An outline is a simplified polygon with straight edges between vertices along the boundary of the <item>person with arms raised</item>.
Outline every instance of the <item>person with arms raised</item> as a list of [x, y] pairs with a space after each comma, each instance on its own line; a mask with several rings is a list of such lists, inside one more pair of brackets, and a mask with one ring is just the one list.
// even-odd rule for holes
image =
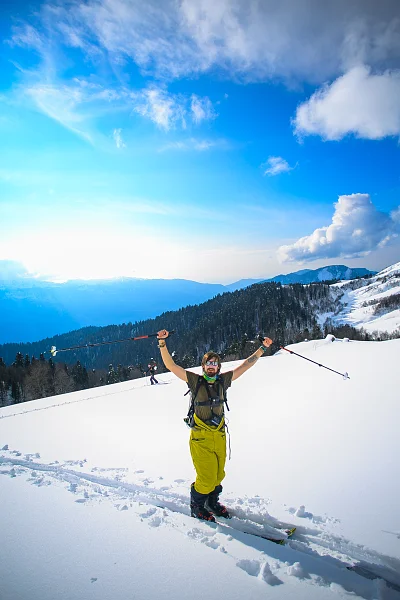
[[215, 521], [214, 515], [220, 517], [231, 518], [228, 509], [219, 502], [219, 496], [222, 491], [221, 483], [225, 476], [226, 448], [225, 418], [226, 392], [233, 382], [254, 365], [272, 343], [270, 338], [264, 337], [261, 345], [253, 354], [234, 369], [221, 374], [221, 361], [218, 354], [211, 351], [206, 353], [202, 360], [202, 375], [199, 375], [176, 364], [169, 352], [166, 343], [169, 333], [165, 328], [157, 333], [158, 344], [165, 367], [179, 378], [187, 383], [192, 395], [192, 408], [186, 421], [191, 428], [190, 443], [190, 450], [193, 463], [196, 473], [196, 480], [191, 486], [190, 504], [191, 508], [191, 515], [196, 518], [209, 521]]

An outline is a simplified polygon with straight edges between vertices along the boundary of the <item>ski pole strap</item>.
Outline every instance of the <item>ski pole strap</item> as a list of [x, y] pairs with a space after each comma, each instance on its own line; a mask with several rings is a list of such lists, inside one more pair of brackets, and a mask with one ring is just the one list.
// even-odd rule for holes
[[315, 364], [337, 374], [342, 376], [345, 379], [350, 379], [350, 378], [347, 372], [343, 373], [341, 373], [315, 361], [286, 348], [287, 347], [280, 346], [280, 349], [284, 350], [291, 354], [293, 354], [297, 356]]
[[228, 436], [228, 440], [229, 456], [229, 460], [231, 460], [231, 445], [230, 434], [226, 420], [224, 422], [224, 426], [227, 432]]

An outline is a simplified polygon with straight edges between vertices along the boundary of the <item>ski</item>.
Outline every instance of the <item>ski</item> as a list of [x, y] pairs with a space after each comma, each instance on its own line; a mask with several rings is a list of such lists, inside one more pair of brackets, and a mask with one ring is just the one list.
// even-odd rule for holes
[[294, 535], [296, 530], [296, 527], [294, 527], [290, 529], [282, 530], [283, 531], [287, 534], [287, 538], [277, 540], [267, 536], [260, 533], [244, 532], [246, 531], [242, 532], [248, 535], [253, 535], [274, 543], [280, 545], [285, 545], [286, 541]]
[[[237, 517], [232, 517], [228, 519], [221, 517], [220, 520], [210, 521], [199, 519], [192, 517], [201, 523], [205, 523], [211, 525], [219, 525], [225, 528], [241, 533], [261, 538], [279, 545], [284, 545], [288, 539], [294, 535], [296, 531], [296, 527], [288, 528], [276, 528], [269, 526], [271, 530], [275, 530], [278, 535], [280, 530], [285, 533], [287, 537], [280, 539], [272, 538], [267, 532], [263, 532], [261, 525], [249, 522], [247, 524], [246, 521]], [[177, 509], [176, 507], [168, 503], [157, 500], [158, 501], [151, 501], [154, 506], [174, 512], [182, 513], [182, 510]], [[237, 519], [238, 525], [237, 527], [231, 520], [231, 519]]]
[[281, 531], [285, 533], [288, 537], [281, 539], [276, 539], [265, 533], [264, 534], [261, 530], [257, 530], [251, 523], [247, 528], [245, 524], [244, 527], [236, 527], [230, 523], [230, 519], [225, 519], [222, 521], [216, 520], [215, 522], [220, 525], [223, 525], [229, 528], [244, 534], [248, 535], [252, 535], [261, 538], [279, 545], [284, 545], [288, 539], [294, 535], [296, 531], [296, 527], [285, 529], [277, 530], [277, 532]]

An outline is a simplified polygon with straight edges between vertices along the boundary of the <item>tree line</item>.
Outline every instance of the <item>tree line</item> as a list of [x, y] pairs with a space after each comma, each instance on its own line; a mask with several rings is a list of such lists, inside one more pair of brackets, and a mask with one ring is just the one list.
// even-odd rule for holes
[[[205, 352], [212, 349], [220, 354], [223, 360], [236, 360], [245, 358], [260, 345], [257, 339], [258, 334], [267, 335], [273, 339], [274, 343], [267, 353], [272, 354], [280, 347], [307, 339], [318, 339], [332, 333], [338, 337], [361, 340], [387, 339], [400, 336], [399, 331], [393, 334], [369, 333], [349, 326], [335, 327], [328, 318], [322, 327], [317, 316], [322, 313], [335, 313], [337, 300], [327, 284], [321, 283], [284, 285], [273, 282], [264, 282], [233, 292], [221, 294], [201, 304], [184, 307], [176, 311], [166, 312], [155, 318], [132, 323], [102, 327], [88, 327], [32, 343], [22, 344], [6, 344], [0, 347], [0, 354], [3, 358], [0, 369], [0, 394], [18, 402], [127, 380], [142, 376], [144, 371], [141, 365], [157, 359], [159, 372], [163, 371], [156, 338], [78, 349], [64, 353], [48, 360], [44, 356], [44, 349], [49, 350], [54, 344], [58, 349], [87, 344], [110, 342], [149, 334], [165, 328], [176, 332], [168, 341], [169, 350], [173, 352], [175, 362], [187, 369], [199, 364]], [[37, 355], [40, 359], [28, 359]], [[63, 363], [60, 356], [66, 360], [68, 364]], [[116, 370], [111, 365], [119, 365]]]
[[8, 366], [0, 356], [0, 406], [20, 403], [40, 398], [47, 397], [129, 380], [144, 376], [148, 373], [141, 365], [131, 366], [118, 365], [115, 370], [111, 363], [107, 370], [88, 369], [78, 361], [72, 366], [60, 362], [56, 364], [52, 358], [46, 360], [43, 352], [38, 359], [18, 352], [13, 363]]

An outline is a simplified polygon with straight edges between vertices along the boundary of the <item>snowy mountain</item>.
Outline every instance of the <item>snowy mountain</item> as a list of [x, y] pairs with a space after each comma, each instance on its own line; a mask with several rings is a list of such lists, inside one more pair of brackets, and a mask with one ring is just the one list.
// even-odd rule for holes
[[291, 284], [295, 283], [306, 284], [327, 281], [336, 279], [341, 280], [348, 280], [376, 273], [364, 268], [350, 268], [343, 265], [333, 265], [313, 270], [308, 269], [302, 270], [284, 275], [278, 275], [272, 278], [266, 279], [245, 279], [226, 286], [231, 291], [244, 288], [255, 283], [266, 282], [273, 282], [285, 284]]
[[279, 275], [271, 279], [267, 279], [266, 281], [273, 281], [285, 284], [296, 283], [307, 284], [320, 281], [321, 282], [336, 279], [343, 280], [347, 280], [374, 274], [374, 272], [363, 268], [350, 268], [343, 265], [331, 265], [333, 266], [324, 267], [314, 270], [303, 270], [285, 275]]
[[[2, 317], [0, 331], [0, 344], [26, 342], [33, 341], [89, 326], [103, 326], [140, 321], [155, 317], [167, 311], [178, 310], [184, 306], [200, 304], [220, 294], [241, 289], [264, 280], [245, 279], [228, 285], [202, 283], [180, 279], [146, 279], [124, 278], [114, 280], [51, 282], [32, 277], [21, 264], [11, 261], [0, 261], [0, 313]], [[274, 281], [284, 283], [307, 283], [338, 278], [353, 278], [370, 272], [366, 269], [350, 269], [344, 266], [333, 266], [315, 270], [301, 271], [287, 275], [280, 275], [267, 281]]]
[[391, 333], [400, 329], [400, 262], [383, 270], [376, 275], [369, 279], [363, 279], [347, 282], [340, 282], [331, 286], [338, 299], [338, 311], [332, 317], [332, 322], [337, 324], [345, 323], [358, 328], [362, 327], [369, 332], [377, 331]]
[[[209, 524], [189, 517], [188, 495], [193, 472], [188, 445], [189, 431], [181, 420], [187, 411], [186, 385], [169, 373], [159, 377], [163, 384], [152, 386], [142, 379], [0, 408], [0, 491], [2, 515], [0, 554], [0, 600], [110, 600], [173, 598], [177, 600], [234, 600], [275, 598], [279, 600], [340, 600], [348, 597], [366, 600], [400, 600], [400, 525], [398, 505], [400, 482], [397, 473], [400, 439], [398, 434], [400, 373], [398, 366], [400, 339], [384, 342], [347, 342], [328, 338], [289, 347], [304, 356], [342, 372], [349, 371], [348, 380], [285, 352], [264, 358], [232, 385], [229, 394], [229, 428], [232, 457], [227, 461], [223, 500], [234, 512], [232, 521]], [[297, 534], [282, 547], [259, 537], [254, 533], [282, 536], [281, 527], [297, 525]], [[225, 364], [224, 371], [236, 364]]]

